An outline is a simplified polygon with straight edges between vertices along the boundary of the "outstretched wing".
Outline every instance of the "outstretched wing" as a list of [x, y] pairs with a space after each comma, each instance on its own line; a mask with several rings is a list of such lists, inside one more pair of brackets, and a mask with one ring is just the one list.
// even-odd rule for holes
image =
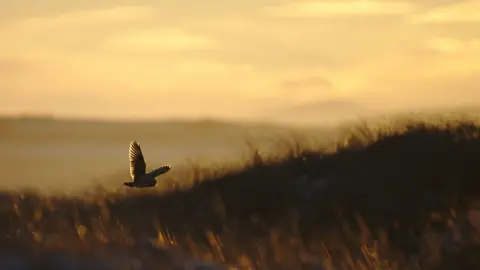
[[149, 175], [154, 176], [152, 177], [156, 177], [167, 172], [171, 169], [171, 166], [169, 165], [165, 165], [163, 166], [162, 166], [150, 172]]
[[132, 179], [135, 179], [135, 176], [141, 175], [145, 174], [146, 170], [146, 166], [142, 151], [138, 142], [134, 141], [133, 140], [130, 144], [129, 150], [130, 172]]

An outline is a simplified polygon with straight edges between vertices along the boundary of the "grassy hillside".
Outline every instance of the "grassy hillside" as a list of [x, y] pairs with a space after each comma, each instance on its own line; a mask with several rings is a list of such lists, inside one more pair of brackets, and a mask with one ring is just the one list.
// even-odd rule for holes
[[142, 260], [144, 269], [171, 269], [172, 253], [161, 251], [169, 246], [193, 257], [249, 269], [418, 269], [480, 269], [480, 247], [479, 242], [480, 216], [476, 209], [480, 209], [480, 126], [470, 121], [451, 121], [434, 124], [415, 122], [372, 129], [362, 126], [356, 128], [332, 151], [302, 147], [301, 141], [288, 144], [278, 156], [265, 158], [252, 148], [251, 163], [235, 170], [197, 169], [193, 175], [196, 181], [192, 187], [173, 190], [163, 194], [152, 191], [130, 191], [126, 193], [105, 193], [98, 189], [92, 194], [81, 198], [63, 197], [44, 197], [36, 193], [24, 194], [4, 193], [0, 199], [0, 231], [5, 238], [0, 244], [4, 251], [14, 249], [27, 257], [36, 258], [38, 268], [60, 261], [50, 253], [59, 250], [69, 256], [102, 260], [109, 253], [104, 250], [121, 250], [122, 258], [133, 256]]

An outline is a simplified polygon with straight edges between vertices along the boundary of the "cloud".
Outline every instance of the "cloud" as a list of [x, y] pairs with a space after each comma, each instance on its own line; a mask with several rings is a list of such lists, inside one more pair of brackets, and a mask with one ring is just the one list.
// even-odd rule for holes
[[64, 13], [47, 16], [40, 16], [21, 18], [3, 23], [0, 23], [0, 40], [9, 40], [0, 44], [0, 54], [12, 56], [26, 57], [28, 55], [41, 58], [45, 55], [54, 55], [61, 51], [86, 51], [92, 48], [108, 33], [117, 30], [122, 30], [133, 25], [148, 22], [148, 20], [155, 17], [153, 8], [145, 6], [121, 6], [117, 7], [70, 11]]
[[480, 53], [480, 39], [473, 39], [465, 40], [450, 38], [440, 37], [432, 38], [425, 41], [424, 46], [428, 49], [438, 52], [443, 53]]
[[7, 26], [13, 30], [19, 31], [26, 30], [46, 30], [54, 28], [59, 29], [82, 27], [99, 27], [108, 24], [144, 20], [153, 16], [155, 11], [152, 7], [146, 6], [116, 6], [118, 7], [79, 10], [63, 13], [59, 15], [27, 18], [19, 21], [15, 21]]
[[[384, 102], [385, 109], [391, 109], [396, 107], [404, 109], [406, 108], [415, 110], [416, 109], [425, 108], [432, 109], [452, 106], [471, 105], [473, 104], [480, 105], [480, 83], [477, 78], [480, 74], [480, 71], [461, 74], [456, 74], [440, 76], [433, 78], [413, 78], [409, 80], [399, 80], [391, 81], [391, 90], [390, 95], [384, 95], [380, 97]], [[412, 89], [417, 91], [405, 91], [405, 89]]]
[[195, 49], [209, 49], [216, 48], [218, 44], [214, 40], [207, 37], [191, 33], [189, 33], [176, 29], [172, 29], [158, 28], [154, 29], [144, 29], [136, 30], [116, 35], [108, 38], [100, 44], [100, 48], [117, 51], [118, 50], [132, 52], [146, 52]]
[[296, 91], [297, 90], [320, 90], [331, 89], [332, 87], [332, 83], [328, 80], [325, 78], [321, 76], [309, 76], [311, 77], [306, 77], [294, 80], [290, 80], [286, 81], [281, 84], [281, 85], [283, 89]]
[[440, 7], [415, 15], [410, 18], [410, 22], [415, 23], [463, 23], [480, 22], [480, 1], [476, 0], [470, 0]]
[[292, 110], [300, 113], [325, 112], [330, 112], [334, 111], [338, 112], [342, 112], [354, 110], [357, 110], [363, 107], [359, 104], [355, 102], [351, 101], [336, 99], [326, 100], [319, 101], [309, 102], [302, 104], [293, 106], [288, 109], [289, 111]]
[[466, 41], [443, 38], [441, 39], [428, 39], [424, 41], [420, 40], [418, 45], [429, 46], [436, 49], [435, 53], [423, 53], [407, 52], [377, 61], [353, 67], [349, 70], [345, 70], [341, 75], [346, 77], [351, 76], [347, 81], [362, 81], [362, 83], [355, 86], [350, 97], [354, 99], [353, 92], [357, 93], [355, 98], [367, 100], [371, 107], [388, 112], [404, 110], [415, 110], [423, 108], [445, 106], [452, 104], [460, 104], [480, 100], [480, 85], [477, 79], [480, 73], [480, 68], [478, 64], [480, 60], [480, 54], [474, 40]]
[[282, 5], [268, 7], [264, 10], [265, 14], [276, 17], [309, 18], [335, 17], [342, 16], [365, 15], [395, 15], [406, 14], [414, 10], [413, 2], [391, 1], [360, 0], [348, 1], [343, 0], [337, 1], [328, 1], [310, 0], [308, 1], [292, 1]]
[[21, 74], [27, 72], [32, 72], [35, 68], [33, 67], [33, 63], [30, 62], [22, 59], [7, 57], [1, 57], [0, 55], [0, 77], [5, 76], [9, 76]]
[[326, 99], [312, 102], [306, 102], [292, 106], [284, 106], [273, 110], [263, 111], [266, 119], [275, 120], [283, 122], [308, 123], [322, 122], [323, 123], [332, 123], [340, 121], [344, 121], [350, 119], [354, 119], [360, 116], [364, 116], [372, 114], [376, 112], [375, 109], [370, 108], [364, 103], [360, 101], [354, 101], [350, 99]]

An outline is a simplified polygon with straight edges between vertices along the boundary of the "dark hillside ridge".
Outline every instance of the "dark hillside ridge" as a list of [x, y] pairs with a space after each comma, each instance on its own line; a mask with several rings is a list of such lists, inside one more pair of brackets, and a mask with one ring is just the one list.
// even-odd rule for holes
[[[100, 247], [110, 243], [125, 243], [128, 239], [137, 245], [147, 238], [172, 239], [181, 249], [195, 257], [204, 257], [209, 253], [211, 259], [230, 264], [241, 264], [258, 269], [311, 269], [315, 265], [346, 265], [353, 269], [360, 269], [361, 264], [370, 269], [413, 269], [418, 263], [421, 269], [474, 269], [480, 269], [480, 246], [478, 240], [479, 232], [471, 218], [480, 199], [480, 126], [470, 121], [454, 121], [442, 124], [415, 123], [393, 128], [387, 127], [378, 131], [362, 129], [346, 138], [346, 145], [340, 145], [334, 153], [304, 148], [297, 141], [283, 158], [266, 159], [254, 152], [250, 163], [240, 170], [219, 173], [205, 170], [196, 184], [189, 189], [173, 190], [165, 194], [137, 192], [130, 194], [106, 194], [96, 197], [94, 202], [68, 198], [43, 198], [36, 194], [3, 194], [0, 204], [2, 218], [1, 233], [9, 238], [4, 247], [17, 243], [27, 244], [34, 242], [31, 231], [41, 232], [44, 240], [54, 234], [61, 234], [63, 245], [74, 249], [84, 245]], [[80, 224], [87, 229], [82, 243], [77, 235]], [[442, 239], [433, 244], [428, 238]], [[395, 262], [399, 268], [389, 268]], [[13, 200], [17, 208], [12, 207]]]

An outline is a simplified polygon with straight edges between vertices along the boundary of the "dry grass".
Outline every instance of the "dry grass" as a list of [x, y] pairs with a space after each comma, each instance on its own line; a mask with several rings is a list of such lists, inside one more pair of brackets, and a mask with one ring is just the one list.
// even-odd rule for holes
[[[101, 251], [112, 247], [135, 253], [152, 254], [144, 248], [147, 240], [159, 247], [172, 246], [193, 257], [245, 269], [480, 269], [479, 221], [480, 191], [480, 126], [472, 121], [449, 121], [438, 123], [412, 122], [373, 128], [361, 124], [341, 140], [334, 153], [302, 145], [299, 140], [279, 145], [281, 157], [265, 158], [252, 147], [252, 159], [244, 168], [233, 170], [195, 169], [193, 187], [175, 189], [163, 194], [148, 191], [123, 193], [102, 191], [101, 189], [81, 198], [44, 196], [34, 193], [17, 194], [5, 193], [0, 196], [0, 229], [4, 238], [0, 243], [2, 250], [16, 250], [37, 259], [37, 265], [44, 267], [50, 257], [44, 255], [59, 250], [83, 256], [102, 256]], [[170, 253], [161, 258], [155, 253], [162, 264], [157, 263], [157, 269], [169, 269]]]

